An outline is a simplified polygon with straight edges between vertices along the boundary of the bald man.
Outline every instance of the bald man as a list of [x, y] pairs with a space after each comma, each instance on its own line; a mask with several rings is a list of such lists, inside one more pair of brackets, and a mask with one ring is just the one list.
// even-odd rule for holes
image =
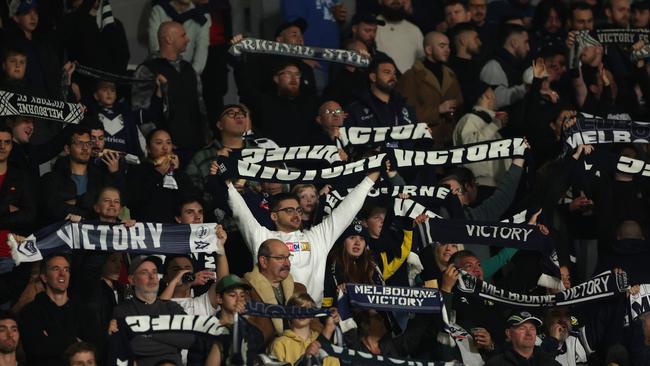
[[[132, 94], [132, 102], [134, 110], [142, 110], [149, 113], [140, 113], [142, 119], [139, 123], [148, 124], [167, 129], [171, 135], [173, 143], [179, 148], [176, 152], [180, 159], [181, 168], [188, 163], [191, 156], [207, 143], [206, 138], [207, 124], [199, 104], [201, 95], [196, 73], [191, 64], [181, 58], [181, 54], [185, 51], [190, 41], [184, 28], [180, 23], [169, 21], [160, 24], [157, 33], [159, 48], [159, 54], [141, 64], [134, 73], [137, 78], [156, 78], [158, 88], [154, 91], [149, 85], [141, 83], [134, 84]], [[166, 93], [162, 94], [162, 89], [166, 89]]]
[[458, 80], [454, 72], [448, 67], [443, 64], [448, 61], [450, 54], [450, 46], [448, 37], [442, 33], [433, 31], [425, 35], [423, 44], [425, 55], [425, 59], [416, 61], [412, 68], [407, 71], [400, 79], [397, 88], [400, 93], [407, 98], [409, 104], [415, 106], [418, 122], [427, 122], [432, 129], [435, 147], [442, 148], [451, 146], [452, 132], [456, 121], [455, 112], [462, 106], [463, 98]]

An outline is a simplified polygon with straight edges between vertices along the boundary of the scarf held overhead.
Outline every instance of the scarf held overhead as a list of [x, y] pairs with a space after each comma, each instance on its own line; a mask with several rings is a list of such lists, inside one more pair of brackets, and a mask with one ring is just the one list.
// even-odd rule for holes
[[514, 306], [527, 307], [538, 307], [561, 306], [583, 303], [614, 296], [627, 290], [628, 286], [626, 272], [615, 273], [611, 271], [603, 272], [580, 284], [553, 295], [533, 295], [514, 293], [497, 287], [473, 276], [464, 271], [461, 271], [461, 276], [458, 281], [458, 290], [463, 292], [489, 300]]
[[0, 116], [21, 116], [51, 120], [59, 122], [76, 124], [80, 122], [83, 116], [81, 105], [62, 101], [43, 98], [0, 90]]
[[354, 306], [366, 309], [371, 309], [387, 311], [406, 311], [414, 313], [439, 313], [442, 308], [442, 297], [437, 289], [373, 285], [357, 284], [346, 284], [350, 304]]
[[252, 53], [256, 53], [312, 59], [320, 61], [325, 61], [345, 64], [358, 67], [366, 67], [371, 63], [369, 59], [354, 51], [338, 49], [322, 48], [290, 44], [252, 38], [245, 38], [232, 46], [229, 51], [233, 56], [240, 56], [243, 52]]
[[591, 144], [628, 143], [646, 143], [650, 142], [650, 122], [630, 121], [607, 119], [588, 117], [577, 117], [575, 125], [565, 132], [565, 140], [568, 145], [575, 149], [578, 145]]
[[338, 138], [341, 142], [342, 146], [355, 145], [361, 145], [372, 144], [390, 141], [412, 140], [425, 139], [432, 139], [429, 129], [426, 123], [418, 123], [399, 126], [387, 127], [341, 127], [339, 130], [339, 136]]
[[35, 262], [55, 253], [77, 250], [164, 254], [212, 253], [221, 251], [215, 231], [216, 224], [178, 224], [144, 223], [138, 222], [129, 228], [121, 224], [104, 224], [97, 222], [88, 222], [84, 221], [77, 223], [67, 221], [49, 225], [28, 237], [23, 242], [18, 242], [11, 236], [8, 241], [11, 248], [12, 256], [16, 264], [27, 262]]
[[383, 167], [385, 159], [389, 159], [392, 167], [397, 169], [404, 168], [415, 168], [427, 166], [441, 166], [455, 164], [465, 164], [469, 163], [522, 156], [528, 147], [524, 138], [511, 138], [465, 145], [446, 150], [421, 151], [397, 149], [389, 149], [385, 152], [367, 158], [341, 165], [315, 170], [294, 170], [280, 169], [223, 156], [218, 156], [219, 172], [222, 176], [230, 178], [246, 178], [255, 180], [285, 183], [292, 182], [324, 182], [348, 175], [363, 174]]

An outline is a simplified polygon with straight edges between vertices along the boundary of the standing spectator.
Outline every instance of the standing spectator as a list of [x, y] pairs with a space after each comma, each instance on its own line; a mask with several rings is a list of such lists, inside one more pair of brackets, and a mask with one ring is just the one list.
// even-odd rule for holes
[[[320, 132], [310, 139], [310, 145], [329, 145], [334, 144], [339, 136], [339, 129], [343, 126], [343, 122], [346, 115], [345, 112], [339, 103], [329, 100], [331, 101], [326, 101], [320, 106], [318, 115], [316, 118], [316, 122], [320, 127]], [[345, 153], [343, 149], [339, 149], [339, 153]], [[342, 156], [342, 160], [346, 160], [343, 155]]]
[[544, 48], [558, 48], [564, 46], [566, 37], [566, 33], [564, 28], [567, 23], [567, 15], [568, 11], [566, 5], [561, 0], [543, 0], [536, 7], [532, 30], [530, 43], [531, 43], [530, 49], [533, 56], [537, 57]]
[[151, 132], [147, 138], [148, 161], [129, 169], [127, 179], [128, 205], [131, 211], [131, 217], [140, 221], [151, 222], [173, 223], [176, 215], [176, 205], [178, 200], [187, 195], [192, 196], [195, 190], [190, 179], [179, 167], [179, 156], [173, 153], [172, 138], [168, 132], [160, 128]]
[[352, 38], [365, 44], [368, 53], [375, 55], [377, 48], [376, 39], [378, 30], [378, 26], [385, 26], [386, 22], [371, 14], [359, 13], [355, 13], [352, 19], [351, 24]]
[[644, 1], [635, 1], [632, 5], [632, 26], [635, 28], [648, 28], [650, 25], [650, 2], [646, 0]]
[[569, 24], [571, 30], [594, 30], [594, 16], [592, 7], [586, 3], [582, 2], [576, 2], [571, 5], [570, 11], [570, 15]]
[[2, 310], [4, 311], [0, 311], [0, 366], [18, 366], [18, 358], [16, 353], [20, 340], [20, 333], [16, 317], [8, 311]]
[[[88, 218], [93, 211], [92, 207], [101, 189], [108, 185], [122, 181], [121, 175], [115, 164], [108, 164], [116, 169], [104, 171], [94, 164], [90, 164], [92, 143], [88, 129], [82, 126], [77, 126], [70, 133], [63, 150], [70, 156], [58, 159], [52, 172], [48, 173], [41, 178], [41, 186], [44, 191], [44, 211], [42, 217], [52, 220], [63, 220], [70, 214]], [[106, 156], [107, 161], [111, 162], [118, 161], [115, 156]]]
[[450, 30], [450, 39], [454, 46], [452, 49], [454, 53], [449, 60], [449, 66], [455, 74], [458, 80], [461, 89], [465, 104], [468, 106], [474, 105], [480, 95], [475, 92], [474, 88], [480, 80], [479, 75], [482, 64], [480, 57], [483, 45], [475, 26], [470, 23], [460, 23]]
[[81, 339], [85, 339], [84, 331], [93, 332], [98, 330], [85, 328], [80, 318], [77, 304], [68, 295], [68, 288], [70, 280], [70, 263], [66, 256], [56, 254], [41, 261], [40, 276], [41, 280], [45, 285], [45, 291], [37, 294], [33, 302], [26, 305], [20, 313], [20, 331], [23, 341], [23, 347], [27, 357], [27, 365], [57, 366], [65, 364], [64, 352], [67, 347]]
[[396, 92], [398, 70], [393, 60], [387, 56], [381, 56], [377, 55], [372, 61], [368, 68], [369, 88], [363, 91], [356, 100], [346, 107], [348, 114], [344, 124], [348, 127], [386, 127], [410, 124], [417, 122], [415, 114], [407, 104], [403, 96]]
[[[365, 68], [361, 68], [348, 65], [340, 65], [336, 68], [332, 67], [331, 74], [331, 79], [327, 87], [323, 93], [323, 100], [333, 100], [343, 105], [347, 105], [354, 101], [356, 95], [363, 91], [367, 86], [367, 74]], [[350, 39], [344, 42], [343, 49], [352, 50], [362, 54], [369, 51], [366, 44], [359, 40]], [[375, 51], [374, 54], [384, 54], [379, 51]]]
[[495, 48], [497, 33], [497, 24], [487, 18], [487, 12], [488, 8], [487, 4], [487, 0], [469, 0], [468, 6], [471, 16], [471, 23], [475, 25], [481, 41], [484, 46], [482, 54], [484, 56], [491, 56], [491, 54]]
[[300, 215], [302, 211], [299, 204], [299, 199], [290, 194], [280, 194], [275, 197], [270, 204], [271, 218], [275, 223], [277, 229], [273, 231], [261, 226], [254, 217], [241, 196], [232, 184], [228, 181], [228, 202], [246, 243], [254, 258], [259, 258], [258, 251], [263, 241], [276, 238], [286, 243], [293, 253], [291, 257], [291, 263], [294, 267], [293, 274], [296, 280], [306, 285], [316, 302], [320, 304], [323, 294], [323, 286], [325, 266], [327, 258], [327, 254], [340, 234], [345, 230], [361, 207], [366, 196], [378, 178], [379, 172], [372, 172], [358, 184], [354, 190], [350, 192], [337, 208], [319, 224], [307, 230], [300, 230], [302, 221]]
[[449, 39], [444, 34], [435, 31], [427, 34], [424, 39], [424, 50], [426, 55], [423, 61], [417, 60], [413, 66], [400, 79], [397, 90], [406, 97], [408, 103], [415, 106], [418, 122], [426, 122], [431, 128], [434, 142], [434, 146], [441, 148], [451, 146], [452, 132], [456, 121], [454, 117], [455, 110], [462, 108], [463, 98], [458, 81], [454, 72], [444, 64], [448, 61], [450, 53]]
[[208, 50], [210, 43], [210, 34], [211, 20], [207, 13], [207, 8], [200, 6], [195, 6], [192, 0], [156, 0], [149, 15], [148, 28], [149, 51], [150, 55], [155, 55], [158, 51], [163, 58], [163, 42], [160, 38], [160, 27], [167, 22], [177, 22], [184, 28], [188, 41], [186, 47], [180, 51], [180, 57], [191, 64], [197, 75], [201, 75], [206, 65], [208, 54]]
[[445, 21], [448, 29], [450, 29], [461, 23], [469, 22], [471, 18], [471, 14], [468, 10], [467, 3], [463, 0], [447, 0], [444, 5]]
[[158, 32], [159, 55], [142, 63], [135, 72], [135, 76], [141, 78], [151, 78], [156, 77], [158, 85], [165, 84], [166, 96], [162, 95], [160, 86], [155, 90], [145, 85], [134, 85], [132, 93], [132, 105], [135, 110], [159, 109], [164, 118], [154, 121], [155, 127], [168, 129], [178, 149], [179, 154], [184, 164], [189, 160], [195, 151], [204, 146], [207, 141], [206, 137], [207, 127], [201, 112], [200, 90], [196, 72], [190, 63], [182, 59], [180, 55], [185, 51], [190, 40], [183, 26], [179, 23], [170, 21], [161, 23]]
[[[232, 36], [232, 9], [229, 0], [209, 0], [206, 5], [208, 9], [208, 14], [211, 20], [211, 25], [209, 31], [209, 43], [208, 54], [205, 67], [201, 75], [204, 100], [209, 101], [206, 105], [208, 121], [215, 121], [218, 117], [218, 113], [223, 107], [223, 98], [228, 91], [228, 50], [230, 46], [229, 40]], [[201, 1], [205, 4], [205, 0]]]
[[524, 311], [513, 313], [507, 320], [507, 324], [506, 335], [512, 346], [502, 353], [491, 358], [486, 364], [486, 366], [503, 366], [527, 364], [531, 365], [548, 366], [560, 366], [560, 363], [556, 361], [549, 355], [535, 346], [537, 330], [542, 324], [541, 320]]
[[397, 68], [400, 72], [404, 72], [410, 68], [417, 59], [421, 58], [424, 54], [422, 47], [423, 36], [420, 30], [412, 23], [405, 19], [407, 15], [403, 0], [380, 0], [381, 12], [380, 19], [385, 21], [387, 25], [377, 29], [376, 41], [378, 50], [384, 52], [394, 60]]
[[605, 2], [604, 9], [604, 13], [607, 19], [607, 25], [612, 26], [618, 28], [628, 28], [630, 24], [630, 0], [609, 0]]
[[499, 109], [510, 107], [523, 99], [526, 92], [526, 88], [523, 82], [524, 61], [529, 51], [528, 33], [523, 26], [511, 24], [504, 25], [502, 48], [496, 51], [495, 57], [487, 63], [482, 69], [480, 75], [481, 80], [488, 84], [494, 89], [496, 96], [496, 108]]
[[[498, 131], [503, 127], [504, 120], [496, 118], [495, 107], [495, 95], [492, 89], [488, 86], [484, 84], [482, 86], [483, 92], [477, 103], [470, 112], [465, 115], [460, 119], [453, 132], [453, 142], [455, 146], [470, 144], [479, 142], [495, 140], [503, 138]], [[494, 188], [504, 175], [510, 163], [510, 159], [501, 159], [496, 160], [473, 163], [466, 165], [473, 173], [479, 186], [486, 186]]]

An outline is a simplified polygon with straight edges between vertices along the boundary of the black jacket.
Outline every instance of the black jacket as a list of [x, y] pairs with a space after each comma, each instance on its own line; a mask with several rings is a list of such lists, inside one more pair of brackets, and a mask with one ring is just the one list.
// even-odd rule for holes
[[[26, 305], [20, 314], [19, 324], [23, 348], [27, 357], [27, 365], [40, 366], [59, 366], [66, 363], [63, 358], [63, 353], [68, 346], [77, 342], [77, 338], [84, 340], [86, 339], [83, 333], [82, 321], [79, 316], [77, 305], [71, 299], [64, 306], [58, 306], [43, 292], [36, 295], [34, 301]], [[93, 329], [87, 329], [94, 332], [99, 330]]]
[[175, 170], [174, 177], [178, 186], [177, 190], [164, 188], [163, 184], [165, 176], [159, 173], [150, 162], [146, 162], [140, 165], [132, 167], [128, 172], [127, 177], [127, 188], [128, 195], [127, 199], [128, 205], [131, 211], [131, 217], [139, 221], [149, 222], [172, 223], [176, 214], [176, 206], [179, 199], [188, 195], [192, 195], [196, 194], [195, 189], [189, 177], [182, 170]]
[[538, 348], [535, 348], [533, 355], [530, 359], [526, 359], [521, 356], [511, 349], [507, 349], [504, 353], [492, 357], [485, 365], [490, 366], [560, 366], [560, 363], [556, 361], [553, 357], [542, 351]]
[[[27, 234], [34, 228], [33, 224], [35, 220], [37, 211], [33, 187], [26, 173], [22, 170], [10, 165], [7, 170], [6, 176], [0, 190], [0, 228], [21, 234]], [[15, 212], [10, 212], [9, 205], [17, 206], [19, 210]]]
[[[75, 182], [71, 179], [71, 174], [69, 158], [65, 157], [57, 161], [52, 172], [45, 174], [41, 179], [41, 186], [42, 200], [44, 207], [41, 217], [51, 221], [62, 220], [69, 214], [75, 214], [84, 217], [90, 217], [93, 212], [93, 206], [101, 189], [107, 186], [117, 186], [118, 190], [122, 180], [120, 172], [112, 174], [94, 164], [89, 163], [87, 172], [88, 178], [87, 189], [84, 194], [77, 196], [77, 191]], [[76, 199], [76, 205], [71, 205], [65, 201]]]
[[345, 108], [349, 114], [344, 123], [346, 127], [389, 127], [417, 123], [417, 119], [414, 110], [410, 107], [406, 105], [406, 99], [396, 92], [392, 94], [388, 103], [384, 103], [371, 94], [368, 89], [357, 96], [357, 99]]

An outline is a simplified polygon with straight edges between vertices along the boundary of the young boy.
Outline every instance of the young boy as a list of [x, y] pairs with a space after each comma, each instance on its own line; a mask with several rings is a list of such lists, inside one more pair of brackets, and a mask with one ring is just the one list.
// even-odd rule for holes
[[[330, 340], [335, 329], [335, 323], [332, 317], [328, 317], [327, 321], [323, 330], [320, 334], [316, 331], [312, 330], [310, 326], [312, 319], [291, 319], [290, 324], [291, 329], [287, 330], [270, 345], [270, 353], [280, 361], [289, 363], [293, 365], [305, 357], [317, 356], [319, 354], [320, 344], [317, 340], [321, 335]], [[316, 307], [314, 300], [306, 293], [301, 293], [293, 296], [287, 301], [287, 306], [311, 308]], [[322, 361], [322, 366], [339, 366], [339, 360], [333, 357], [325, 357]]]
[[105, 148], [142, 157], [144, 152], [143, 145], [144, 138], [138, 128], [133, 114], [125, 103], [117, 100], [117, 93], [115, 83], [103, 80], [99, 80], [96, 85], [93, 97], [94, 100], [89, 103], [89, 112], [97, 116], [97, 118], [101, 123], [105, 132], [104, 138]]

